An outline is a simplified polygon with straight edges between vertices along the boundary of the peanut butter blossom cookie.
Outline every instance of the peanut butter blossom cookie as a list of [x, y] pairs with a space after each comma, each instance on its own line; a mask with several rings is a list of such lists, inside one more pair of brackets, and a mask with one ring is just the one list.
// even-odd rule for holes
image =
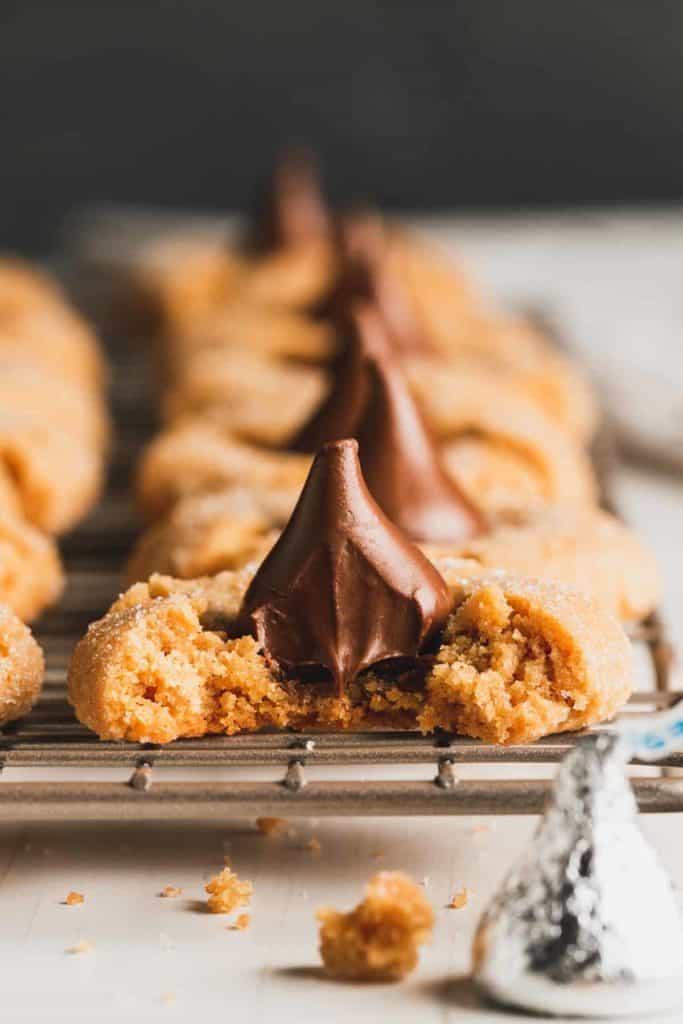
[[198, 233], [163, 239], [144, 246], [134, 262], [128, 281], [128, 302], [139, 320], [163, 337], [176, 339], [186, 333], [192, 334], [197, 325], [225, 312], [235, 299], [252, 307], [268, 307], [285, 313], [308, 308], [326, 293], [333, 279], [336, 258], [331, 236], [332, 220], [323, 196], [315, 162], [308, 153], [293, 150], [285, 153], [277, 163], [270, 181], [259, 200], [245, 236], [237, 246]]
[[484, 578], [468, 577], [466, 563], [430, 561], [382, 511], [364, 484], [355, 440], [332, 442], [319, 451], [289, 523], [261, 567], [188, 582], [158, 576], [131, 588], [78, 644], [69, 670], [69, 693], [78, 718], [104, 738], [158, 742], [215, 732], [231, 734], [270, 726], [300, 728], [445, 728], [500, 743], [533, 740], [549, 732], [575, 728], [610, 717], [627, 698], [633, 682], [629, 643], [617, 621], [587, 596], [547, 583], [518, 581], [499, 573]]
[[[239, 445], [230, 449], [233, 479], [251, 476], [252, 484], [227, 486], [212, 492], [199, 485], [196, 492], [174, 504], [171, 511], [142, 535], [129, 564], [130, 580], [143, 579], [155, 571], [187, 578], [242, 566], [253, 559], [262, 560], [295, 505], [295, 472], [302, 472], [304, 464], [293, 453], [313, 451], [323, 443], [355, 434], [360, 443], [360, 458], [367, 486], [388, 517], [432, 556], [466, 558], [472, 562], [472, 572], [501, 568], [527, 576], [547, 578], [584, 588], [620, 618], [640, 618], [652, 609], [659, 590], [652, 558], [627, 528], [610, 516], [590, 506], [537, 504], [512, 510], [484, 509], [446, 468], [446, 459], [453, 456], [453, 447], [440, 446], [413, 401], [386, 340], [381, 322], [368, 305], [356, 309], [357, 342], [349, 347], [328, 397], [287, 443], [292, 451], [278, 455], [254, 447], [251, 459]], [[196, 448], [195, 466], [206, 471], [207, 451]], [[503, 456], [495, 451], [492, 475]], [[224, 469], [229, 468], [224, 448]], [[202, 480], [211, 479], [210, 468]]]
[[[374, 360], [396, 377], [400, 372], [386, 328], [375, 307], [365, 302], [352, 307], [348, 326], [349, 340], [345, 354], [338, 360], [330, 392], [302, 424], [276, 448], [265, 435], [249, 438], [243, 422], [241, 431], [232, 421], [229, 410], [219, 418], [193, 417], [161, 433], [146, 450], [138, 473], [138, 493], [142, 510], [150, 520], [164, 514], [182, 497], [236, 484], [269, 488], [291, 487], [296, 497], [311, 462], [304, 454], [323, 441], [354, 435], [368, 400], [369, 379], [368, 364]], [[586, 454], [527, 403], [488, 390], [486, 402], [460, 382], [460, 390], [441, 402], [438, 413], [425, 407], [425, 414], [441, 445], [446, 468], [474, 504], [483, 509], [514, 508], [540, 501], [592, 502], [596, 488]], [[252, 433], [257, 436], [260, 427], [256, 421]]]
[[[267, 430], [279, 411], [267, 403], [268, 391], [285, 375], [308, 393], [322, 382], [325, 366], [345, 342], [340, 326], [355, 302], [369, 302], [376, 308], [421, 402], [446, 394], [454, 374], [475, 377], [486, 390], [510, 394], [537, 409], [558, 428], [580, 442], [590, 438], [596, 423], [596, 405], [589, 385], [574, 365], [547, 344], [540, 332], [523, 321], [477, 309], [472, 301], [450, 319], [448, 347], [436, 341], [418, 307], [395, 253], [413, 244], [398, 231], [385, 229], [378, 217], [343, 219], [337, 233], [339, 270], [331, 290], [311, 315], [274, 308], [241, 297], [167, 340], [167, 368], [171, 390], [166, 409], [169, 415], [206, 411], [230, 402], [236, 426], [244, 415], [255, 420], [254, 409], [260, 405], [259, 418]], [[239, 355], [250, 355], [248, 390], [240, 392], [240, 375], [246, 368]], [[449, 293], [459, 307], [457, 280]], [[294, 430], [297, 408], [291, 411]]]

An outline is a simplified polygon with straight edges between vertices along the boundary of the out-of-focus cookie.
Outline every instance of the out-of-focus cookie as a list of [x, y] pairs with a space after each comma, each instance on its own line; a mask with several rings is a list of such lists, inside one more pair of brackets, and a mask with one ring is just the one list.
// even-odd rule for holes
[[0, 409], [5, 417], [15, 414], [43, 420], [46, 426], [54, 424], [61, 431], [71, 434], [76, 443], [103, 450], [108, 446], [110, 429], [109, 417], [104, 403], [98, 393], [68, 380], [62, 380], [53, 372], [49, 372], [39, 365], [35, 365], [28, 355], [21, 363], [6, 359], [0, 344]]
[[337, 339], [331, 325], [310, 319], [295, 311], [264, 306], [246, 300], [241, 296], [201, 318], [196, 318], [191, 328], [167, 340], [165, 348], [165, 370], [167, 378], [180, 388], [188, 374], [192, 372], [194, 361], [213, 353], [215, 363], [222, 356], [228, 364], [232, 359], [241, 355], [260, 356], [265, 360], [273, 360], [272, 367], [286, 369], [288, 363], [325, 364], [331, 360], [337, 349]]
[[332, 217], [327, 205], [315, 157], [308, 151], [290, 148], [278, 155], [269, 181], [248, 226], [242, 249], [247, 265], [244, 287], [245, 296], [258, 303], [280, 307], [306, 309], [314, 304], [332, 284], [336, 263]]
[[469, 349], [463, 346], [460, 352], [452, 356], [454, 373], [461, 368], [477, 368], [508, 382], [521, 391], [566, 432], [580, 442], [587, 443], [595, 433], [599, 420], [599, 407], [593, 386], [583, 370], [545, 337], [538, 327], [521, 317], [504, 316], [498, 313], [489, 313], [477, 322]]
[[132, 260], [124, 290], [127, 294], [128, 318], [143, 330], [159, 336], [178, 335], [192, 328], [195, 322], [233, 297], [236, 293], [243, 271], [242, 261], [229, 252], [225, 239], [199, 232], [169, 233], [171, 234], [150, 240], [140, 247]]
[[300, 491], [310, 466], [310, 458], [305, 455], [275, 450], [240, 441], [233, 433], [209, 422], [189, 421], [159, 434], [147, 448], [139, 463], [136, 484], [136, 492], [140, 508], [146, 518], [152, 520], [167, 513], [182, 497], [220, 490], [234, 484], [242, 484], [266, 491], [273, 489], [286, 489], [293, 497]]
[[23, 621], [29, 622], [37, 618], [44, 609], [57, 601], [63, 589], [64, 577], [58, 552], [53, 540], [31, 526], [22, 519], [0, 509], [0, 604], [8, 606]]
[[166, 423], [173, 424], [178, 420], [200, 417], [207, 420], [232, 424], [236, 432], [275, 444], [281, 444], [301, 426], [323, 400], [328, 389], [328, 373], [321, 368], [277, 361], [243, 349], [228, 351], [210, 349], [198, 353], [188, 363], [185, 374], [167, 391], [162, 400], [162, 409]]
[[145, 580], [154, 573], [189, 579], [212, 575], [226, 569], [239, 569], [252, 560], [261, 560], [276, 538], [291, 513], [293, 505], [291, 491], [257, 490], [237, 486], [222, 491], [192, 495], [176, 503], [168, 515], [155, 522], [144, 531], [135, 546], [127, 566], [127, 578], [130, 583]]
[[336, 259], [330, 236], [331, 224], [313, 162], [301, 153], [287, 152], [277, 161], [266, 198], [266, 209], [252, 222], [245, 238], [230, 246], [225, 238], [199, 230], [189, 233], [176, 233], [149, 242], [139, 249], [129, 273], [129, 303], [139, 322], [163, 337], [178, 337], [192, 331], [203, 318], [226, 309], [238, 298], [250, 305], [287, 309], [306, 309], [329, 287]]
[[10, 496], [10, 504], [31, 523], [49, 533], [62, 533], [76, 524], [94, 504], [101, 490], [103, 471], [102, 453], [94, 446], [76, 439], [73, 432], [54, 422], [40, 410], [33, 411], [5, 410], [0, 404], [0, 495]]
[[[451, 403], [447, 394], [430, 390], [421, 405], [439, 438], [447, 468], [469, 496], [481, 508], [492, 511], [543, 502], [593, 503], [597, 489], [586, 453], [524, 399], [489, 388], [486, 402], [462, 381]], [[267, 435], [256, 415], [250, 423], [246, 414], [242, 418], [242, 436], [254, 435], [254, 443], [241, 442], [231, 426], [231, 409], [224, 409], [219, 423], [195, 418], [164, 430], [149, 446], [139, 466], [137, 491], [142, 509], [149, 519], [165, 513], [179, 498], [199, 491], [216, 490], [237, 483], [266, 487], [301, 486], [309, 464], [305, 457], [265, 447], [280, 440], [273, 429], [274, 416]], [[285, 410], [282, 418], [286, 427], [288, 417]]]
[[0, 320], [0, 358], [5, 361], [30, 362], [48, 372], [83, 388], [96, 392], [102, 391], [107, 381], [107, 373], [99, 343], [93, 331], [82, 318], [64, 305], [23, 309], [9, 320]]
[[466, 576], [467, 563], [436, 563], [451, 588], [454, 607], [435, 649], [433, 663], [417, 689], [413, 677], [404, 689], [400, 671], [367, 669], [340, 695], [289, 674], [286, 679], [263, 654], [252, 635], [229, 636], [252, 572], [225, 573], [206, 581], [176, 581], [161, 577], [135, 586], [105, 617], [92, 625], [75, 650], [69, 673], [69, 694], [78, 718], [104, 739], [165, 743], [182, 736], [251, 731], [265, 727], [292, 728], [420, 728], [425, 733], [440, 728], [498, 743], [530, 742], [549, 733], [577, 729], [612, 716], [627, 698], [632, 688], [633, 672], [629, 643], [618, 622], [587, 596], [550, 583], [516, 580], [497, 573], [491, 579]]
[[[214, 348], [199, 351], [187, 361], [184, 372], [172, 383], [163, 403], [165, 416], [169, 422], [186, 415], [202, 415], [229, 421], [235, 429], [276, 442], [297, 430], [324, 396], [329, 375], [323, 366], [300, 365], [279, 361], [255, 351]], [[535, 409], [558, 431], [583, 444], [593, 433], [596, 425], [596, 409], [591, 391], [581, 374], [561, 357], [548, 354], [546, 365], [527, 370], [505, 368], [480, 358], [456, 357], [446, 363], [423, 357], [405, 356], [402, 365], [411, 388], [425, 414], [438, 432], [440, 420], [452, 422], [451, 407], [457, 403], [463, 393], [480, 399], [482, 407], [492, 403]], [[272, 400], [279, 393], [288, 395], [287, 403]]]
[[64, 294], [55, 280], [46, 273], [37, 269], [34, 265], [13, 257], [3, 256], [0, 260], [0, 326], [25, 309], [60, 306], [64, 304]]
[[604, 511], [563, 506], [543, 506], [519, 511], [508, 517], [494, 517], [487, 532], [459, 545], [423, 545], [423, 549], [431, 559], [441, 562], [450, 556], [476, 563], [484, 574], [498, 569], [517, 576], [545, 579], [585, 592], [617, 618], [626, 621], [640, 620], [654, 610], [660, 594], [660, 581], [654, 557], [633, 531], [613, 516]]
[[28, 627], [5, 605], [0, 605], [0, 727], [27, 714], [40, 696], [44, 673], [44, 660], [42, 650], [33, 637]]

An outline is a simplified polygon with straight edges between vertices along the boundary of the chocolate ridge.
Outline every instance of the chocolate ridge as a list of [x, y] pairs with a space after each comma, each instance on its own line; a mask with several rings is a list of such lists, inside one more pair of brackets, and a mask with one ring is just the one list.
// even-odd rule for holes
[[265, 654], [287, 670], [327, 669], [332, 675], [340, 695], [363, 669], [389, 658], [413, 658], [419, 655], [445, 622], [453, 602], [448, 588], [436, 569], [383, 513], [366, 488], [359, 465], [357, 441], [347, 439], [326, 444], [317, 454], [296, 507], [278, 542], [263, 562], [247, 590], [238, 619], [240, 626], [255, 636]]

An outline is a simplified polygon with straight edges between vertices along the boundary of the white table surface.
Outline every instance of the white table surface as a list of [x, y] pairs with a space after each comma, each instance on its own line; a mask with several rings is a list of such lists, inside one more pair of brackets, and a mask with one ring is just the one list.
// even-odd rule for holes
[[[0, 828], [0, 946], [2, 1018], [7, 1021], [175, 1021], [234, 1020], [296, 1022], [454, 1021], [479, 1024], [530, 1019], [481, 1005], [466, 978], [472, 932], [482, 907], [535, 824], [531, 818], [392, 819], [291, 822], [296, 834], [265, 838], [248, 822], [172, 827], [44, 825]], [[678, 215], [590, 215], [573, 217], [489, 218], [434, 222], [431, 226], [450, 243], [456, 231], [460, 250], [491, 287], [516, 298], [552, 297], [554, 306], [589, 355], [600, 362], [610, 346], [623, 341], [631, 359], [655, 367], [675, 355], [683, 322], [683, 302], [679, 285], [683, 253], [683, 219]], [[418, 970], [404, 984], [363, 987], [326, 981], [318, 967], [315, 909], [328, 903], [343, 908], [356, 902], [368, 877], [379, 868], [400, 868], [423, 880], [438, 917], [432, 944], [423, 952]], [[617, 481], [624, 511], [657, 551], [664, 577], [666, 611], [679, 644], [683, 643], [683, 483], [626, 469]], [[226, 853], [239, 873], [255, 883], [251, 927], [247, 932], [228, 931], [225, 917], [206, 914], [201, 905], [204, 882], [220, 868]], [[683, 887], [683, 820], [673, 816], [650, 816], [642, 822], [679, 887]], [[445, 909], [451, 894], [463, 885], [474, 893], [465, 909]], [[60, 903], [72, 888], [86, 895], [84, 905], [69, 907]], [[157, 894], [167, 884], [184, 889], [179, 899], [160, 899]], [[91, 953], [67, 953], [82, 938], [94, 944]], [[311, 835], [322, 843], [319, 855], [305, 847]]]

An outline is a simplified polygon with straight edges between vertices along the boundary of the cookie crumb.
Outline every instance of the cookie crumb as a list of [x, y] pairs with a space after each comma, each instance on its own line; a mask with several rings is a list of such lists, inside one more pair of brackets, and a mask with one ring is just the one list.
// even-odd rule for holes
[[92, 941], [85, 939], [81, 939], [75, 946], [67, 948], [66, 953], [72, 955], [92, 953], [96, 947]]
[[162, 993], [161, 1000], [164, 1006], [171, 1006], [175, 1005], [176, 1001], [176, 997], [175, 993], [171, 992]]
[[242, 881], [229, 867], [225, 867], [206, 884], [205, 890], [209, 895], [207, 906], [211, 913], [230, 913], [239, 907], [248, 905], [253, 891], [253, 887], [251, 881]]
[[263, 834], [268, 836], [281, 834], [287, 826], [286, 820], [278, 817], [260, 817], [256, 819], [256, 827]]
[[344, 979], [393, 981], [401, 979], [411, 972], [418, 963], [418, 948], [428, 940], [434, 924], [434, 913], [420, 888], [406, 873], [383, 871], [373, 876], [366, 888], [364, 899], [350, 912], [344, 913], [331, 908], [322, 908], [316, 915], [320, 923], [320, 954], [327, 972], [332, 976]]
[[455, 892], [447, 906], [451, 909], [462, 909], [467, 905], [470, 897], [470, 891], [467, 887], [463, 887]]
[[182, 893], [182, 889], [178, 887], [170, 885], [166, 885], [161, 891], [158, 895], [162, 898], [174, 898], [179, 897]]
[[231, 926], [231, 930], [243, 931], [249, 928], [251, 921], [251, 914], [243, 913], [239, 915]]
[[63, 902], [64, 905], [72, 906], [84, 903], [85, 899], [84, 895], [76, 891], [71, 890], [67, 895]]
[[312, 852], [312, 853], [317, 854], [321, 852], [322, 846], [320, 842], [317, 838], [313, 836], [308, 841], [306, 844], [306, 848]]
[[476, 824], [470, 829], [470, 833], [474, 835], [478, 834], [482, 834], [491, 831], [491, 826], [486, 824]]

